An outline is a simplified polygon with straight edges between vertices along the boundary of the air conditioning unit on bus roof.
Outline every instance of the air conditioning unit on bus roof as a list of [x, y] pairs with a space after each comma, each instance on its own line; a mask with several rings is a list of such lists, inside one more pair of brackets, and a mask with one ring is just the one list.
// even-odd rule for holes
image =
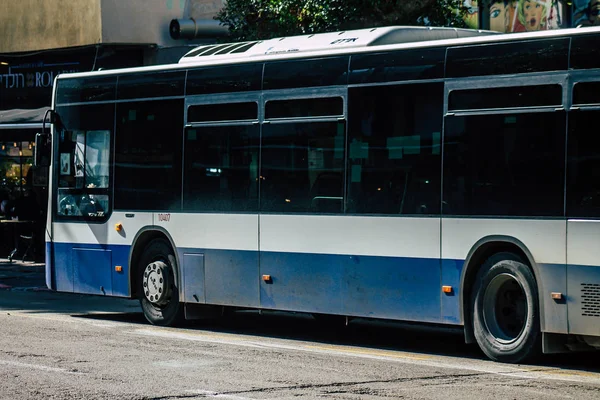
[[477, 30], [436, 27], [411, 27], [393, 26], [385, 27], [306, 35], [277, 38], [260, 41], [233, 43], [203, 46], [197, 48], [189, 52], [180, 59], [179, 63], [188, 63], [201, 61], [209, 58], [218, 57], [223, 59], [232, 58], [294, 53], [314, 51], [332, 50], [343, 48], [355, 48], [448, 39], [495, 34], [496, 32]]

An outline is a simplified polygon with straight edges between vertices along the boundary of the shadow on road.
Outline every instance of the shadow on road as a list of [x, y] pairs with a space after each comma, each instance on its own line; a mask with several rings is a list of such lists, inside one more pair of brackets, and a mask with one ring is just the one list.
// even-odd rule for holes
[[[427, 355], [448, 356], [475, 359], [486, 359], [476, 345], [466, 345], [461, 329], [438, 326], [359, 319], [352, 320], [346, 327], [343, 320], [333, 319], [316, 320], [308, 314], [271, 312], [239, 311], [215, 320], [186, 321], [180, 329], [184, 331], [208, 331], [218, 333], [228, 333], [316, 343], [360, 347], [371, 350], [394, 350]], [[16, 311], [39, 314], [46, 313], [60, 313], [70, 315], [74, 318], [93, 319], [143, 325], [148, 325], [140, 310], [139, 303], [134, 300], [96, 296], [52, 292], [45, 289], [43, 265], [9, 265], [0, 262], [0, 312]], [[597, 362], [597, 353], [578, 353], [574, 354], [544, 356], [537, 365], [542, 366], [600, 373], [600, 366]]]
[[[194, 332], [205, 331], [213, 333], [228, 333], [240, 335], [264, 337], [314, 343], [325, 345], [350, 346], [371, 351], [384, 351], [388, 350], [435, 356], [446, 356], [480, 360], [488, 359], [477, 346], [465, 344], [462, 330], [440, 326], [358, 319], [352, 320], [346, 327], [342, 324], [336, 327], [318, 321], [308, 314], [248, 311], [241, 311], [216, 320], [188, 321], [178, 328], [183, 332]], [[546, 355], [533, 365], [545, 368], [549, 367], [594, 373], [600, 373], [600, 366], [597, 361], [597, 353], [590, 352], [558, 355]], [[140, 324], [148, 326], [147, 322], [141, 313], [112, 313], [106, 314], [73, 315], [80, 318]]]

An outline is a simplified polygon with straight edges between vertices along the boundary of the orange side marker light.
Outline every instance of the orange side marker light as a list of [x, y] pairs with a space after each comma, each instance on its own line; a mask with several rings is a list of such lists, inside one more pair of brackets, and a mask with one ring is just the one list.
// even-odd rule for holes
[[551, 298], [554, 300], [562, 300], [563, 298], [563, 294], [558, 292], [552, 292], [551, 294]]

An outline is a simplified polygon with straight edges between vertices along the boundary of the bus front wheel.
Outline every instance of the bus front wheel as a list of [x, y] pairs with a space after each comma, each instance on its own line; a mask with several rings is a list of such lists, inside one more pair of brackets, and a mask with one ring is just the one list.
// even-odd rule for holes
[[177, 266], [175, 257], [171, 247], [164, 239], [153, 239], [145, 248], [138, 264], [138, 279], [141, 307], [145, 317], [151, 324], [163, 326], [172, 326], [183, 320], [183, 306], [179, 301], [179, 295], [176, 271]]
[[472, 295], [473, 329], [477, 343], [485, 354], [493, 360], [502, 362], [515, 363], [532, 360], [541, 353], [541, 338], [537, 283], [531, 270], [517, 255], [510, 253], [499, 253], [489, 258], [482, 266], [477, 275]]

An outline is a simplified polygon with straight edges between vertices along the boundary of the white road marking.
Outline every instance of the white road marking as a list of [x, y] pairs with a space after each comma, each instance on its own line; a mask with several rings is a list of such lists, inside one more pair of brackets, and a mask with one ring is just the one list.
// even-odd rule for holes
[[[71, 315], [45, 315], [35, 314], [36, 311], [32, 310], [22, 310], [18, 312], [8, 311], [6, 312], [12, 317], [20, 317], [44, 320], [59, 322], [73, 322], [75, 318], [79, 322], [102, 328], [112, 328], [122, 326], [123, 323], [108, 321], [99, 321], [91, 319], [79, 318], [77, 317], [79, 316], [83, 317], [93, 315], [101, 315], [105, 313], [91, 313], [76, 315], [77, 314]], [[111, 314], [110, 312], [105, 314]]]
[[69, 374], [80, 375], [83, 373], [79, 372], [75, 372], [60, 368], [44, 366], [44, 365], [24, 363], [20, 362], [4, 360], [0, 360], [0, 365], [4, 365], [21, 368], [32, 369], [44, 371], [49, 372], [53, 372]]

